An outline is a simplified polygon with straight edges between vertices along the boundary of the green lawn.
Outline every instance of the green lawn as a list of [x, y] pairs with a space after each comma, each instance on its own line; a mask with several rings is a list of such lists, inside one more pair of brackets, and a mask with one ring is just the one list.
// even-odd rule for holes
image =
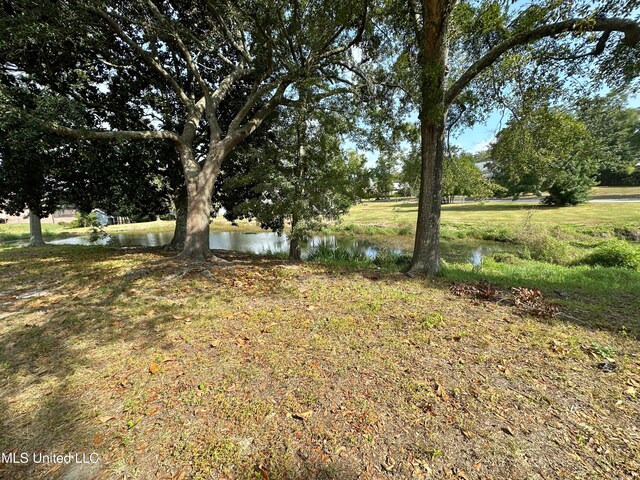
[[623, 186], [619, 187], [594, 187], [590, 193], [593, 198], [612, 198], [621, 197], [636, 198], [640, 198], [640, 186]]
[[[29, 223], [10, 223], [8, 224], [0, 224], [0, 242], [22, 239], [29, 239]], [[42, 227], [43, 235], [50, 238], [64, 235], [73, 234], [74, 231], [71, 231], [58, 224], [48, 223], [43, 222]]]
[[[458, 223], [479, 225], [496, 224], [515, 224], [522, 223], [531, 215], [530, 221], [550, 226], [571, 224], [580, 225], [611, 225], [640, 224], [640, 203], [597, 203], [561, 208], [519, 203], [502, 202], [481, 204], [475, 203], [442, 205], [442, 223]], [[369, 202], [354, 206], [343, 219], [343, 223], [368, 224], [387, 226], [415, 223], [417, 216], [417, 202]]]

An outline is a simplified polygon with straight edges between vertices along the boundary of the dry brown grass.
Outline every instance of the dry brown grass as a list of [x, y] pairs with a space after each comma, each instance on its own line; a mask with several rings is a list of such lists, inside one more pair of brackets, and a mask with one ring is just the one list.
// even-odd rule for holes
[[[193, 269], [165, 258], [159, 250], [53, 247], [35, 250], [11, 249], [0, 253], [0, 451], [101, 452], [101, 461], [95, 470], [72, 470], [82, 478], [310, 479], [459, 478], [633, 478], [640, 469], [640, 401], [640, 351], [637, 340], [612, 331], [592, 329], [566, 319], [543, 320], [520, 314], [513, 306], [452, 295], [446, 281], [411, 280], [399, 274], [343, 270], [240, 255], [231, 257], [234, 266]], [[69, 466], [2, 465], [0, 478], [57, 478], [72, 471]], [[595, 368], [609, 355], [619, 368], [612, 374]], [[571, 315], [578, 319], [583, 313], [574, 297]]]

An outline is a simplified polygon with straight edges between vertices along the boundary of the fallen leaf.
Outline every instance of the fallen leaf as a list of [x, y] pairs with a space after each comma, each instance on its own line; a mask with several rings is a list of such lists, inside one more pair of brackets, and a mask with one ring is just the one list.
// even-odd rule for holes
[[501, 428], [502, 431], [512, 436], [516, 436], [515, 435], [511, 428], [507, 426]]
[[157, 406], [155, 406], [149, 409], [149, 410], [145, 412], [145, 415], [149, 416], [154, 414], [158, 412], [159, 411], [159, 407]]
[[159, 372], [159, 368], [158, 364], [154, 362], [155, 363], [151, 363], [149, 367], [149, 372], [152, 374], [156, 374]]
[[292, 414], [292, 418], [299, 420], [305, 420], [312, 416], [313, 412], [312, 410], [310, 410], [300, 413], [294, 413]]
[[172, 478], [172, 480], [182, 480], [185, 478], [187, 470], [186, 467], [180, 470], [181, 471], [176, 472]]
[[105, 423], [111, 420], [115, 419], [115, 417], [114, 416], [110, 416], [107, 415], [98, 417], [97, 418], [100, 422], [101, 423]]

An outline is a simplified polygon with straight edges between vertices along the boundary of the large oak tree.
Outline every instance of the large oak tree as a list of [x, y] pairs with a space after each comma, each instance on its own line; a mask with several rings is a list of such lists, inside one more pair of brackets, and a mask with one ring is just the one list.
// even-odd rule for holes
[[[206, 259], [212, 256], [209, 247], [209, 221], [213, 188], [224, 161], [234, 149], [257, 129], [280, 103], [297, 100], [287, 97], [290, 86], [299, 81], [317, 77], [328, 78], [330, 83], [318, 83], [311, 93], [317, 99], [345, 91], [351, 82], [339, 73], [355, 61], [351, 50], [363, 40], [367, 23], [367, 3], [331, 0], [258, 2], [250, 1], [201, 0], [196, 2], [170, 1], [124, 1], [120, 2], [67, 0], [52, 2], [18, 1], [3, 7], [3, 32], [0, 42], [2, 72], [5, 83], [19, 80], [36, 95], [43, 92], [56, 95], [60, 103], [49, 108], [62, 113], [56, 121], [43, 121], [42, 127], [62, 135], [84, 139], [114, 141], [135, 140], [165, 140], [173, 143], [179, 156], [187, 192], [187, 226], [182, 255], [194, 259]], [[71, 99], [85, 105], [101, 131], [76, 124], [63, 114], [66, 102]], [[133, 110], [142, 113], [143, 120], [119, 130], [114, 129]]]

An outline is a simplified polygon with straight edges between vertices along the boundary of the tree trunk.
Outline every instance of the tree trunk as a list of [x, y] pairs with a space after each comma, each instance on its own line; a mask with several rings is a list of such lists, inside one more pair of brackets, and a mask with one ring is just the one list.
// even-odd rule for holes
[[181, 252], [184, 248], [187, 229], [187, 216], [188, 200], [186, 187], [183, 183], [178, 189], [175, 200], [176, 218], [176, 222], [173, 237], [171, 241], [165, 248], [168, 250], [179, 251]]
[[292, 234], [289, 239], [290, 244], [289, 247], [289, 259], [295, 261], [301, 261], [301, 251], [299, 234], [296, 230], [297, 220], [297, 216], [294, 214], [292, 218], [291, 227]]
[[41, 220], [39, 216], [30, 211], [29, 215], [30, 239], [29, 246], [44, 246], [45, 244], [42, 234], [41, 224]]
[[210, 259], [213, 255], [210, 249], [209, 238], [209, 232], [212, 188], [201, 173], [197, 176], [187, 180], [187, 190], [188, 202], [186, 220], [186, 229], [184, 243], [180, 256], [189, 258], [198, 261], [204, 261]]
[[289, 257], [290, 260], [296, 261], [300, 261], [301, 259], [301, 251], [300, 242], [298, 238], [293, 236], [290, 240]]
[[294, 191], [294, 199], [292, 203], [291, 229], [289, 255], [290, 260], [297, 261], [301, 261], [301, 256], [300, 239], [303, 233], [298, 231], [300, 214], [304, 213], [300, 208], [304, 194], [304, 185], [303, 187], [305, 167], [304, 163], [306, 155], [307, 115], [307, 106], [308, 90], [302, 88], [299, 93], [303, 103], [298, 112], [296, 128], [296, 140], [297, 144], [296, 161], [293, 174], [295, 184]]
[[448, 0], [422, 0], [424, 19], [417, 39], [419, 44], [419, 53], [418, 57], [421, 70], [421, 95], [420, 118], [421, 144], [421, 178], [416, 235], [412, 260], [407, 273], [411, 275], [424, 274], [430, 276], [437, 274], [440, 266], [439, 245], [444, 149], [444, 135], [447, 110], [445, 103], [445, 79], [447, 68], [448, 53], [447, 34], [450, 11], [455, 2]]
[[441, 191], [443, 168], [444, 148], [444, 119], [437, 125], [430, 121], [421, 121], [422, 149], [421, 180], [416, 233], [413, 256], [408, 272], [410, 274], [418, 274], [435, 275], [439, 270], [440, 259], [439, 250], [440, 221], [441, 209]]
[[214, 256], [210, 248], [209, 238], [211, 205], [211, 200], [215, 183], [222, 161], [228, 152], [224, 150], [219, 146], [212, 146], [204, 166], [200, 168], [195, 160], [192, 149], [185, 144], [180, 152], [183, 167], [186, 186], [187, 200], [186, 227], [184, 245], [179, 256], [185, 258], [196, 261], [213, 261], [220, 264], [229, 263], [224, 260]]

